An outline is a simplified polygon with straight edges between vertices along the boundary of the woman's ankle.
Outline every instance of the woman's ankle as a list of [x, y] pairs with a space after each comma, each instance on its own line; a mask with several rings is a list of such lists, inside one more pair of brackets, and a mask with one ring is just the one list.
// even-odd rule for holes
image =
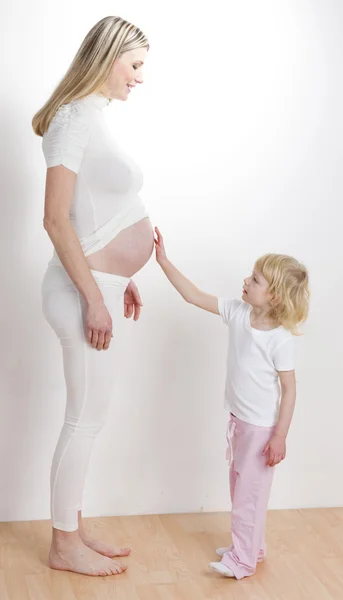
[[53, 528], [52, 531], [52, 546], [57, 548], [76, 543], [80, 541], [80, 537], [78, 529], [71, 532], [65, 531], [59, 529]]

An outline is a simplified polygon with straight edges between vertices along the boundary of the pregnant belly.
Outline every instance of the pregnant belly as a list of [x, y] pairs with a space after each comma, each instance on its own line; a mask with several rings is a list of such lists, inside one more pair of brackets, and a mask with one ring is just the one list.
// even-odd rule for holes
[[126, 277], [131, 277], [141, 269], [147, 262], [151, 256], [154, 246], [154, 238], [152, 226], [149, 218], [145, 218], [121, 231], [107, 246], [87, 258], [87, 263], [91, 269], [99, 271], [118, 275]]

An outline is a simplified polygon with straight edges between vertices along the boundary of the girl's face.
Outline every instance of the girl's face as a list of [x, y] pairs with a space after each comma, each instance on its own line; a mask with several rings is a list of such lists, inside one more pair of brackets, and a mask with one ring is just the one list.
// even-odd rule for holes
[[254, 269], [253, 274], [245, 279], [244, 280], [243, 292], [242, 296], [243, 300], [254, 307], [258, 308], [269, 309], [271, 308], [270, 304], [271, 298], [270, 294], [268, 292], [269, 286], [268, 282], [262, 274]]
[[107, 92], [112, 99], [116, 99], [126, 101], [132, 89], [138, 84], [143, 83], [143, 74], [142, 69], [147, 52], [147, 48], [139, 48], [134, 50], [128, 51], [121, 55], [113, 64], [107, 84]]

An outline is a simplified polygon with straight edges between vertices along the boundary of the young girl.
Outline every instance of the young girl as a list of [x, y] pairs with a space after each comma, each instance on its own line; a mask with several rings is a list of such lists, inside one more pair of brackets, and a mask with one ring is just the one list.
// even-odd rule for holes
[[263, 560], [266, 554], [265, 535], [265, 522], [274, 469], [286, 456], [286, 439], [292, 418], [296, 399], [296, 386], [294, 364], [294, 344], [293, 335], [297, 335], [297, 325], [306, 320], [308, 312], [308, 274], [306, 268], [288, 255], [268, 254], [257, 260], [252, 274], [244, 280], [242, 300], [218, 298], [203, 292], [181, 274], [167, 258], [161, 233], [156, 227], [156, 259], [171, 283], [187, 302], [220, 316], [229, 329], [229, 345], [225, 404], [230, 412], [227, 434], [230, 475], [232, 545], [226, 548], [218, 548], [217, 553], [221, 558], [221, 562], [211, 562], [208, 567], [224, 576], [239, 579], [255, 573], [257, 563]]

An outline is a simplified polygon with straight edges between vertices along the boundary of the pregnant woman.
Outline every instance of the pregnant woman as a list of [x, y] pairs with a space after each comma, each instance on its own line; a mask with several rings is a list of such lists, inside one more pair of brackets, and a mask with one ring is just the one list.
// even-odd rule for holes
[[61, 342], [67, 394], [65, 419], [53, 459], [51, 474], [51, 513], [53, 529], [50, 556], [50, 567], [90, 575], [109, 575], [122, 573], [127, 567], [114, 560], [114, 556], [128, 556], [129, 548], [113, 548], [90, 537], [84, 527], [82, 519], [82, 496], [87, 469], [94, 440], [105, 422], [116, 371], [111, 340], [114, 334], [116, 321], [124, 305], [125, 317], [139, 318], [141, 303], [138, 291], [131, 277], [144, 266], [152, 254], [154, 242], [152, 226], [139, 196], [143, 175], [130, 158], [123, 153], [107, 129], [103, 111], [115, 99], [125, 101], [136, 85], [143, 82], [142, 69], [149, 46], [145, 35], [135, 26], [118, 17], [106, 17], [95, 25], [86, 36], [66, 74], [44, 106], [33, 118], [33, 129], [43, 140], [43, 150], [47, 165], [44, 226], [56, 250], [44, 278], [42, 289], [44, 315]]

